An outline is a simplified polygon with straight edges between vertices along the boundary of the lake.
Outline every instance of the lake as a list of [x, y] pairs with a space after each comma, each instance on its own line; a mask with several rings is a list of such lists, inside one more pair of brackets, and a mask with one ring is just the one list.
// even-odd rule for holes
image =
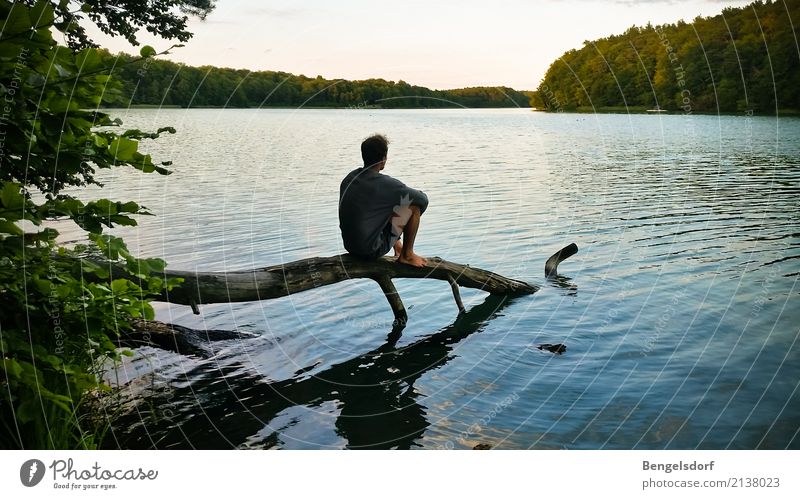
[[[116, 230], [139, 255], [166, 258], [170, 268], [203, 271], [240, 270], [344, 252], [336, 219], [339, 182], [360, 163], [359, 142], [370, 133], [386, 133], [391, 141], [385, 172], [429, 194], [416, 246], [419, 253], [490, 270], [542, 286], [534, 295], [505, 299], [462, 288], [467, 313], [458, 316], [449, 285], [439, 280], [395, 280], [410, 319], [397, 344], [386, 343], [393, 315], [375, 281], [352, 280], [275, 300], [200, 306], [200, 316], [184, 306], [157, 304], [157, 319], [193, 328], [241, 331], [241, 339], [208, 342], [204, 355], [185, 356], [146, 346], [107, 378], [121, 385], [116, 422], [104, 445], [116, 448], [270, 448], [303, 449], [382, 448], [470, 449], [481, 443], [499, 449], [707, 449], [800, 448], [800, 217], [800, 119], [766, 117], [543, 114], [525, 110], [321, 110], [145, 109], [113, 111], [131, 128], [175, 127], [179, 133], [142, 146], [159, 159], [175, 162], [169, 177], [119, 169], [103, 172], [103, 197], [141, 202], [158, 216], [141, 218], [139, 227]], [[573, 241], [580, 253], [561, 264], [559, 279], [544, 279], [546, 257]], [[542, 343], [561, 343], [568, 348], [560, 356], [537, 348]]]

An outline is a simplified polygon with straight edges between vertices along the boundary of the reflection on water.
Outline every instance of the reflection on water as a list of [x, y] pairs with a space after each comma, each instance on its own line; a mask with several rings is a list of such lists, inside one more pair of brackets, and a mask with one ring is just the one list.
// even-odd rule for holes
[[[341, 253], [336, 207], [339, 181], [359, 161], [358, 140], [378, 130], [392, 139], [387, 172], [426, 192], [431, 200], [418, 236], [419, 253], [467, 263], [542, 285], [538, 293], [503, 303], [474, 290], [461, 291], [469, 313], [457, 317], [448, 283], [398, 279], [396, 283], [410, 314], [403, 336], [386, 339], [393, 317], [374, 281], [353, 280], [266, 302], [205, 305], [196, 317], [186, 307], [160, 305], [157, 318], [195, 328], [242, 331], [247, 339], [209, 342], [204, 358], [142, 347], [119, 371], [121, 417], [106, 443], [108, 447], [207, 448], [251, 447], [304, 448], [472, 448], [478, 444], [506, 448], [800, 448], [800, 316], [798, 280], [800, 273], [800, 119], [707, 116], [547, 115], [521, 110], [127, 110], [126, 124], [141, 128], [174, 125], [180, 133], [150, 146], [154, 154], [174, 160], [175, 174], [162, 178], [111, 170], [103, 195], [139, 201], [159, 216], [143, 218], [139, 227], [120, 230], [133, 249], [143, 255], [165, 257], [173, 269], [234, 270]], [[545, 280], [542, 271], [546, 256], [573, 241], [582, 251], [560, 266], [561, 276]], [[546, 344], [567, 346], [560, 356], [537, 347]]]
[[[452, 356], [453, 345], [483, 328], [508, 302], [509, 298], [489, 296], [485, 301], [458, 317], [454, 323], [433, 334], [398, 348], [392, 339], [380, 347], [311, 375], [304, 375], [318, 366], [310, 365], [298, 370], [290, 379], [273, 381], [260, 378], [235, 366], [220, 369], [215, 363], [202, 364], [174, 380], [185, 387], [166, 393], [159, 393], [159, 387], [140, 394], [149, 401], [118, 420], [116, 427], [134, 426], [143, 419], [148, 421], [147, 432], [117, 436], [116, 444], [128, 448], [140, 448], [184, 446], [226, 448], [235, 445], [247, 448], [266, 448], [286, 444], [281, 434], [281, 425], [274, 423], [294, 408], [303, 408], [313, 412], [334, 409], [338, 412], [333, 422], [336, 432], [344, 441], [347, 448], [412, 448], [429, 425], [426, 408], [414, 386], [419, 377], [446, 364]], [[160, 418], [158, 407], [170, 400], [196, 400], [192, 406], [178, 406], [175, 414]], [[198, 424], [197, 410], [202, 409], [204, 424]], [[218, 389], [223, 382], [225, 390]]]

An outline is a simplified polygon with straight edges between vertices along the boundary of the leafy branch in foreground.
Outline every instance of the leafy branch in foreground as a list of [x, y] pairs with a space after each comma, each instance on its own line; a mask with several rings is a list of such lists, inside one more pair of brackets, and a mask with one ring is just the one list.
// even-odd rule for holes
[[[105, 228], [136, 224], [135, 216], [150, 213], [137, 203], [104, 199], [85, 202], [78, 198], [82, 186], [102, 184], [95, 178], [96, 169], [124, 166], [167, 175], [169, 162], [158, 163], [139, 149], [139, 141], [176, 131], [168, 126], [153, 132], [120, 129], [122, 123], [98, 109], [121, 96], [120, 85], [107, 72], [97, 49], [90, 47], [75, 50], [56, 44], [52, 29], [64, 29], [55, 11], [70, 2], [20, 2], [0, 1], [0, 6], [0, 97], [3, 101], [0, 117], [0, 420], [0, 448], [56, 448], [95, 447], [102, 428], [82, 416], [82, 403], [91, 392], [107, 389], [100, 380], [100, 369], [109, 362], [117, 361], [122, 353], [114, 344], [121, 331], [131, 328], [130, 320], [153, 317], [154, 311], [148, 300], [175, 286], [179, 282], [150, 276], [164, 271], [165, 263], [158, 259], [139, 259], [130, 254], [122, 240], [102, 232]], [[86, 243], [70, 248], [56, 245], [57, 227], [74, 223], [86, 232]], [[123, 267], [131, 279], [112, 279], [108, 266]], [[153, 57], [155, 51], [145, 46], [142, 57]]]
[[215, 0], [116, 0], [112, 2], [104, 0], [53, 0], [46, 2], [34, 0], [18, 0], [18, 3], [37, 9], [42, 4], [48, 4], [52, 15], [47, 27], [52, 26], [64, 35], [67, 46], [75, 50], [97, 46], [86, 32], [84, 25], [89, 21], [107, 35], [121, 36], [133, 45], [138, 45], [137, 32], [145, 30], [167, 40], [176, 39], [185, 43], [193, 34], [187, 30], [188, 15], [204, 19], [215, 7]]

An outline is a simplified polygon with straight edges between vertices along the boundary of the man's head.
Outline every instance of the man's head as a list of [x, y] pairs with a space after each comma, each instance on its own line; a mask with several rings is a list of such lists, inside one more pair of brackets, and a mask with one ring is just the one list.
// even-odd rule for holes
[[381, 134], [374, 134], [363, 141], [361, 145], [361, 152], [365, 168], [375, 168], [379, 171], [383, 169], [387, 156], [389, 140]]

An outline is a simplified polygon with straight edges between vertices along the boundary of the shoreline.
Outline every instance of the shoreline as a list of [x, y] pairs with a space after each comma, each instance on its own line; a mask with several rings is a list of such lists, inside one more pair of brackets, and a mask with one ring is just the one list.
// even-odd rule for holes
[[533, 112], [538, 112], [552, 114], [574, 114], [578, 115], [595, 114], [630, 114], [660, 116], [692, 115], [715, 116], [733, 116], [750, 117], [754, 116], [765, 117], [796, 117], [800, 116], [800, 110], [790, 109], [778, 109], [777, 113], [773, 112], [768, 113], [756, 112], [752, 112], [748, 114], [744, 111], [728, 112], [698, 111], [693, 110], [687, 114], [681, 110], [661, 110], [658, 112], [653, 112], [644, 107], [633, 106], [626, 108], [622, 106], [618, 107], [614, 106], [605, 106], [607, 107], [589, 108], [580, 108], [567, 110], [562, 108], [557, 111], [551, 111], [544, 109], [532, 108]]
[[257, 110], [267, 109], [290, 110], [308, 109], [315, 110], [329, 110], [382, 111], [411, 110], [508, 110], [516, 109], [527, 110], [538, 113], [551, 114], [573, 114], [578, 115], [601, 114], [627, 114], [660, 116], [693, 115], [711, 116], [772, 117], [800, 117], [800, 110], [788, 109], [779, 109], [777, 113], [764, 113], [754, 112], [750, 114], [742, 112], [728, 112], [694, 111], [687, 113], [677, 110], [662, 110], [658, 112], [652, 112], [643, 107], [617, 107], [581, 108], [569, 110], [561, 109], [557, 111], [552, 111], [530, 107], [475, 107], [471, 108], [453, 107], [400, 107], [396, 108], [366, 107], [301, 106], [273, 106], [251, 107], [217, 106], [198, 106], [184, 107], [177, 105], [167, 105], [138, 104], [125, 107], [103, 107], [99, 109], [181, 109], [185, 110], [196, 109], [233, 109], [238, 110], [242, 109]]
[[514, 106], [502, 107], [462, 107], [458, 106], [438, 107], [402, 107], [390, 108], [363, 106], [273, 106], [248, 107], [228, 106], [193, 106], [187, 107], [176, 105], [133, 104], [127, 107], [118, 107], [114, 106], [102, 107], [99, 109], [205, 109], [301, 109], [364, 110], [370, 111], [379, 110], [428, 110], [451, 109], [465, 109], [469, 110], [482, 109], [535, 109], [529, 106], [523, 107]]

